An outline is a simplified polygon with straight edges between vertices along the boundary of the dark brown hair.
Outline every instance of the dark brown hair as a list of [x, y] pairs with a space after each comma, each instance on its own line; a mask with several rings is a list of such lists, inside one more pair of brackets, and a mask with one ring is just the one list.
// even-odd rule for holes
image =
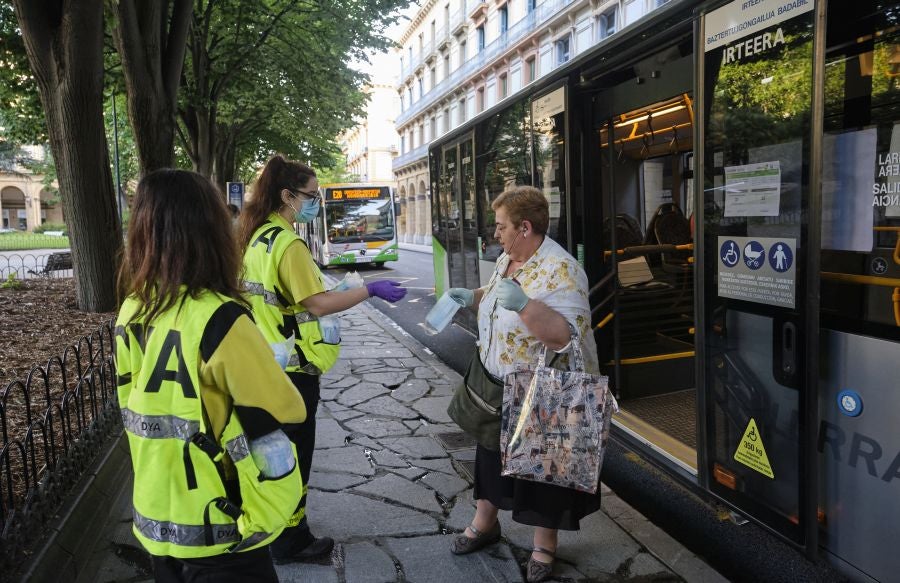
[[501, 193], [492, 203], [492, 209], [504, 208], [514, 228], [520, 227], [523, 220], [529, 220], [535, 233], [541, 235], [546, 234], [549, 224], [549, 207], [548, 200], [541, 191], [534, 187], [525, 185], [519, 185], [511, 188]]
[[133, 202], [124, 257], [119, 273], [119, 290], [126, 295], [133, 295], [142, 305], [132, 319], [149, 323], [173, 306], [182, 292], [195, 298], [206, 289], [244, 303], [238, 284], [238, 273], [241, 263], [240, 256], [231, 225], [231, 218], [222, 195], [210, 181], [199, 174], [183, 170], [164, 169], [149, 173], [139, 182]]
[[253, 188], [253, 196], [246, 204], [239, 217], [239, 233], [238, 238], [241, 250], [246, 248], [252, 235], [265, 221], [271, 213], [279, 210], [284, 204], [281, 197], [281, 190], [286, 189], [293, 191], [301, 190], [305, 187], [311, 178], [316, 177], [315, 171], [310, 167], [300, 162], [290, 161], [280, 155], [275, 155], [268, 161]]

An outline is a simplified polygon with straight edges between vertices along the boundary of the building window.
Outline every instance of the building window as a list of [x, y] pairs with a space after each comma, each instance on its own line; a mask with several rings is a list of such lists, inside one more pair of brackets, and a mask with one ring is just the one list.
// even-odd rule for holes
[[466, 119], [466, 102], [465, 97], [459, 101], [458, 108], [458, 125], [462, 125]]
[[424, 81], [422, 77], [418, 77], [418, 82], [419, 96], [420, 100], [423, 97], [424, 93]]
[[508, 7], [505, 5], [499, 9], [499, 32], [502, 36], [508, 29]]
[[555, 44], [556, 50], [556, 64], [559, 65], [568, 61], [570, 57], [570, 36], [566, 34], [566, 36], [557, 40]]
[[459, 52], [460, 58], [459, 65], [460, 67], [464, 64], [467, 59], [467, 54], [466, 41], [461, 41], [459, 44]]
[[437, 85], [436, 69], [435, 67], [431, 67], [430, 72], [430, 88], [432, 89]]
[[408, 58], [410, 66], [414, 65], [413, 64], [413, 50], [412, 46], [408, 46]]
[[641, 18], [643, 15], [643, 0], [626, 0], [625, 5], [625, 26], [629, 25]]
[[402, 135], [400, 139], [401, 141], [400, 148], [401, 146], [401, 153], [406, 153], [406, 136]]
[[536, 8], [536, 6], [537, 0], [526, 0], [527, 8], [527, 12], [529, 13], [533, 12]]
[[403, 95], [401, 91], [400, 98], [400, 104], [401, 114], [404, 110], [405, 112], [406, 107], [405, 100]]
[[499, 76], [498, 89], [498, 94], [500, 99], [505, 98], [508, 94], [508, 78], [506, 74]]
[[477, 48], [479, 53], [483, 51], [485, 46], [485, 35], [484, 24], [476, 28]]
[[599, 16], [598, 25], [599, 32], [598, 37], [601, 40], [609, 37], [616, 33], [617, 11], [615, 6]]
[[445, 108], [443, 118], [443, 132], [445, 133], [450, 130], [450, 108]]
[[484, 88], [479, 88], [476, 93], [476, 111], [479, 112], [483, 111], [485, 107], [485, 101]]
[[450, 74], [450, 58], [449, 54], [445, 54], [444, 57], [444, 73], [443, 77], [446, 79]]
[[401, 54], [400, 59], [400, 63], [401, 75], [403, 74], [404, 70], [404, 58]]
[[536, 77], [536, 62], [534, 56], [526, 61], [526, 70], [527, 74], [526, 78], [528, 83], [533, 82]]
[[430, 121], [431, 133], [431, 138], [432, 140], [436, 138], [437, 136], [438, 128], [437, 123], [437, 119], [436, 117], [432, 117]]
[[435, 40], [436, 36], [436, 21], [432, 20], [430, 27], [431, 34], [431, 38], [432, 44]]
[[408, 97], [408, 101], [410, 105], [411, 107], [413, 103], [413, 91], [412, 87], [408, 87], [407, 89]]

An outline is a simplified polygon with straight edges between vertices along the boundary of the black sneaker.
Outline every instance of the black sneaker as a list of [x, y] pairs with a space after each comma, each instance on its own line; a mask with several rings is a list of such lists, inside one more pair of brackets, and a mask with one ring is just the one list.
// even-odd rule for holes
[[334, 547], [334, 540], [329, 537], [313, 538], [308, 543], [301, 547], [296, 547], [286, 552], [279, 550], [273, 549], [272, 555], [275, 564], [285, 564], [293, 562], [299, 562], [315, 560], [330, 555]]

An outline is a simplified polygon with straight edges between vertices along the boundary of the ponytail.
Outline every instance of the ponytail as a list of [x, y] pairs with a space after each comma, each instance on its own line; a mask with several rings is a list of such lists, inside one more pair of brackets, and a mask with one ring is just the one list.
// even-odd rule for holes
[[252, 188], [253, 196], [248, 202], [239, 219], [239, 232], [238, 237], [241, 250], [245, 250], [248, 245], [253, 234], [266, 220], [271, 213], [279, 210], [283, 205], [280, 192], [285, 189], [294, 190], [303, 189], [312, 177], [316, 176], [315, 171], [307, 165], [300, 162], [291, 161], [276, 153], [267, 163]]

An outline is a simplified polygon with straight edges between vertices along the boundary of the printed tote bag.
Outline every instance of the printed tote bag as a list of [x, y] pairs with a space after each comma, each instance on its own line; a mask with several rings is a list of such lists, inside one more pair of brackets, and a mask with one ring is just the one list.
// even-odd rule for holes
[[542, 349], [537, 365], [520, 365], [515, 372], [506, 375], [502, 407], [500, 443], [502, 467], [501, 475], [551, 484], [591, 493], [596, 493], [612, 415], [619, 408], [609, 389], [608, 377], [586, 373], [578, 334], [572, 334], [570, 370], [559, 370], [545, 365], [546, 347]]

